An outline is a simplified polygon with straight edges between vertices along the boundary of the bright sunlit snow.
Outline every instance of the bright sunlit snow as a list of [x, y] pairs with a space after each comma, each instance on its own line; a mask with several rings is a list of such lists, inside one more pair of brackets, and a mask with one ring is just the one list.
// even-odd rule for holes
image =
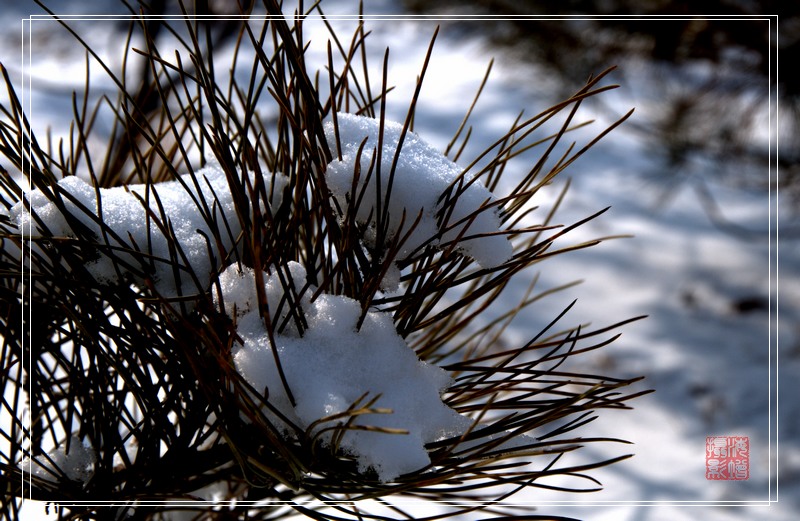
[[[197, 187], [188, 173], [177, 180], [150, 185], [138, 184], [99, 190], [99, 202], [96, 189], [77, 176], [64, 177], [58, 184], [69, 196], [62, 197], [64, 207], [71, 218], [67, 218], [59, 207], [38, 190], [29, 193], [30, 210], [20, 202], [8, 212], [25, 237], [41, 237], [44, 225], [54, 237], [76, 237], [71, 223], [74, 219], [94, 233], [98, 245], [104, 245], [106, 241], [96, 220], [99, 216], [114, 234], [107, 236], [107, 244], [114, 248], [114, 255], [122, 262], [137, 270], [142, 268], [124, 249], [135, 249], [152, 252], [153, 258], [152, 275], [157, 292], [164, 296], [174, 296], [184, 292], [196, 292], [188, 267], [197, 275], [203, 287], [208, 284], [212, 266], [211, 256], [214, 251], [214, 226], [206, 219], [226, 220], [232, 234], [221, 233], [220, 241], [226, 250], [232, 248], [232, 237], [236, 237], [240, 230], [226, 174], [217, 163], [211, 163], [196, 172]], [[115, 267], [106, 247], [101, 246], [96, 257], [85, 264], [86, 269], [101, 283], [119, 282], [119, 275], [129, 271], [119, 264]], [[172, 251], [168, 237], [172, 232], [181, 251]], [[181, 266], [177, 280], [174, 273], [176, 265]], [[275, 190], [276, 201], [282, 190]], [[276, 176], [280, 183], [284, 176]], [[218, 227], [225, 231], [225, 224]]]
[[[401, 248], [397, 258], [405, 258], [431, 238], [431, 245], [445, 248], [458, 239], [458, 249], [485, 268], [497, 267], [513, 255], [512, 246], [504, 235], [497, 235], [501, 225], [494, 207], [475, 213], [481, 207], [496, 201], [492, 193], [476, 180], [467, 186], [468, 178], [464, 178], [464, 186], [456, 182], [462, 171], [460, 167], [412, 132], [407, 132], [401, 144], [403, 125], [385, 120], [381, 150], [377, 150], [381, 129], [380, 120], [340, 112], [337, 116], [338, 124], [338, 138], [332, 121], [325, 124], [325, 134], [334, 159], [328, 166], [326, 180], [335, 197], [345, 205], [361, 199], [357, 213], [358, 222], [369, 224], [374, 234], [379, 204], [388, 204], [388, 239], [407, 232], [419, 215], [419, 221], [411, 235]], [[456, 204], [443, 204], [447, 190], [452, 186], [457, 196]], [[390, 174], [398, 146], [400, 150], [393, 179]], [[357, 161], [360, 171], [355, 194], [353, 190]], [[438, 224], [439, 213], [449, 213], [449, 217], [443, 224]], [[375, 165], [370, 172], [370, 164], [374, 159]], [[367, 140], [360, 155], [359, 148]], [[495, 235], [473, 237], [491, 233]]]
[[[274, 334], [275, 348], [296, 404], [292, 406], [280, 380], [268, 334], [258, 310], [255, 278], [252, 270], [231, 266], [220, 276], [220, 285], [226, 311], [237, 320], [237, 331], [244, 343], [233, 352], [236, 368], [256, 390], [268, 390], [270, 402], [291, 421], [304, 430], [321, 419], [343, 413], [352, 407], [364, 407], [370, 399], [379, 398], [372, 406], [386, 411], [358, 416], [353, 425], [397, 429], [403, 432], [394, 433], [348, 430], [341, 442], [340, 448], [357, 458], [361, 473], [373, 468], [381, 481], [389, 481], [402, 474], [418, 470], [431, 463], [424, 444], [466, 432], [472, 422], [442, 403], [440, 396], [450, 382], [447, 372], [419, 360], [414, 352], [397, 333], [390, 316], [381, 312], [369, 311], [360, 329], [356, 329], [361, 310], [359, 303], [347, 297], [322, 294], [312, 302], [310, 296], [314, 288], [306, 288], [306, 272], [298, 263], [289, 263], [284, 279], [292, 281], [298, 293], [305, 289], [300, 299], [307, 325], [301, 338], [291, 316], [287, 317], [288, 304], [282, 301], [286, 293], [276, 272], [265, 277], [265, 287], [271, 319], [276, 328], [289, 319], [283, 332]], [[349, 419], [338, 417], [313, 426], [315, 433]], [[331, 430], [321, 435], [326, 444], [331, 441]]]

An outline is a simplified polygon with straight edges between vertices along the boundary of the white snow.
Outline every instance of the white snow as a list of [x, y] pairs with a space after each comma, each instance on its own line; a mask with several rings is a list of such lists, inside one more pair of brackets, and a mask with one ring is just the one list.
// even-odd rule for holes
[[[325, 134], [334, 159], [327, 167], [326, 179], [330, 189], [344, 207], [363, 197], [357, 209], [357, 220], [363, 224], [368, 224], [375, 233], [379, 203], [388, 206], [388, 240], [398, 235], [404, 236], [419, 215], [420, 220], [399, 252], [398, 259], [407, 258], [417, 248], [429, 241], [431, 245], [446, 248], [458, 239], [458, 249], [485, 268], [498, 267], [513, 255], [512, 246], [505, 236], [497, 233], [501, 228], [495, 207], [479, 209], [496, 201], [492, 193], [477, 180], [467, 185], [471, 178], [465, 175], [463, 184], [456, 182], [463, 169], [411, 131], [402, 136], [403, 125], [390, 121], [384, 121], [381, 151], [377, 150], [381, 128], [381, 120], [339, 112], [337, 116], [338, 137], [332, 120], [325, 124]], [[451, 186], [458, 197], [456, 204], [443, 204], [440, 198]], [[389, 192], [390, 174], [402, 137], [403, 141]], [[436, 224], [440, 213], [451, 214], [440, 224]], [[354, 178], [357, 166], [361, 169], [354, 192]], [[359, 147], [365, 142], [359, 159]], [[375, 165], [370, 172], [370, 164], [374, 161]]]
[[65, 443], [48, 452], [46, 456], [39, 456], [34, 460], [26, 458], [19, 464], [23, 472], [30, 473], [35, 476], [52, 481], [60, 479], [63, 473], [69, 480], [83, 482], [87, 482], [93, 474], [96, 462], [96, 457], [94, 451], [88, 443], [84, 443], [73, 435], [70, 441], [68, 452]]
[[[312, 286], [307, 288], [300, 298], [307, 325], [302, 337], [291, 321], [282, 333], [275, 333], [273, 347], [258, 311], [255, 277], [252, 270], [244, 268], [240, 271], [234, 264], [219, 277], [225, 310], [237, 320], [237, 331], [244, 343], [233, 351], [236, 368], [256, 390], [268, 389], [270, 402], [296, 425], [305, 430], [319, 420], [345, 412], [354, 405], [364, 406], [369, 399], [378, 398], [372, 406], [386, 411], [358, 416], [353, 425], [398, 429], [398, 433], [349, 430], [340, 443], [341, 449], [357, 458], [361, 473], [373, 468], [381, 481], [387, 482], [405, 473], [418, 470], [431, 463], [423, 445], [443, 438], [463, 434], [473, 422], [443, 404], [440, 396], [450, 383], [450, 377], [442, 369], [420, 361], [414, 352], [397, 333], [389, 314], [369, 310], [360, 328], [356, 328], [361, 309], [357, 301], [346, 297], [324, 294], [311, 301]], [[265, 289], [273, 324], [281, 324], [286, 317], [287, 304], [280, 305], [286, 293], [277, 274], [265, 275]], [[299, 263], [290, 263], [286, 268], [297, 292], [306, 287], [306, 272]], [[277, 351], [281, 365], [296, 403], [293, 407], [282, 385], [274, 359], [273, 348]], [[314, 425], [314, 433], [348, 419], [340, 417]], [[331, 442], [332, 432], [328, 430], [321, 438], [326, 443]]]
[[[218, 257], [219, 252], [209, 250], [207, 239], [214, 245], [213, 229], [207, 220], [208, 215], [221, 223], [225, 218], [232, 234], [225, 233], [225, 225], [220, 223], [222, 245], [228, 252], [233, 246], [233, 240], [241, 232], [226, 174], [217, 163], [211, 162], [195, 173], [199, 190], [189, 173], [178, 180], [149, 185], [138, 184], [99, 190], [99, 201], [96, 189], [78, 176], [68, 176], [59, 181], [60, 188], [73, 198], [61, 197], [67, 212], [94, 233], [97, 244], [106, 245], [101, 229], [95, 219], [99, 215], [105, 224], [113, 230], [116, 236], [109, 235], [107, 244], [115, 248], [135, 249], [152, 253], [154, 260], [153, 280], [157, 291], [164, 297], [176, 296], [182, 292], [190, 294], [205, 288], [194, 288], [188, 267], [199, 277], [201, 284], [207, 285], [213, 268], [210, 255]], [[42, 237], [43, 231], [31, 212], [38, 216], [54, 237], [75, 237], [75, 233], [66, 217], [55, 203], [50, 201], [40, 190], [27, 194], [30, 210], [20, 203], [11, 208], [9, 214], [16, 221], [21, 233], [27, 237]], [[118, 272], [109, 256], [98, 249], [96, 258], [87, 260], [85, 267], [100, 283], [119, 283], [119, 275], [130, 272], [122, 266]], [[129, 253], [115, 249], [114, 256], [137, 269], [141, 268]], [[168, 237], [172, 232], [183, 253], [171, 253]], [[172, 254], [177, 256], [177, 264], [183, 267], [176, 281]], [[282, 186], [277, 186], [272, 204], [278, 204]], [[203, 200], [208, 209], [208, 214], [201, 211]], [[274, 176], [279, 183], [284, 183], [284, 176]], [[78, 205], [89, 211], [82, 211]]]

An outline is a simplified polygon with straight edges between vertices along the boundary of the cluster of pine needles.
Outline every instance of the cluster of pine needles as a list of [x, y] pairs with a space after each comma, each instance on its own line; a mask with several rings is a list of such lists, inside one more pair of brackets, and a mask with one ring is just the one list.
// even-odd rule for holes
[[[327, 145], [322, 125], [340, 111], [384, 119], [392, 88], [388, 81], [388, 50], [379, 80], [368, 74], [365, 24], [343, 39], [326, 20], [319, 4], [290, 12], [275, 0], [263, 1], [266, 16], [229, 18], [223, 25], [193, 6], [175, 17], [156, 16], [141, 6], [130, 6], [122, 72], [103, 66], [119, 93], [91, 102], [88, 65], [104, 62], [66, 19], [56, 20], [87, 52], [86, 89], [72, 98], [73, 122], [69, 139], [57, 144], [34, 134], [6, 68], [1, 68], [10, 101], [0, 108], [0, 201], [5, 212], [0, 212], [0, 346], [3, 427], [0, 436], [4, 518], [17, 519], [22, 497], [53, 503], [62, 519], [170, 519], [177, 511], [205, 519], [274, 519], [302, 515], [317, 519], [410, 518], [398, 498], [437, 501], [441, 518], [481, 510], [481, 517], [560, 519], [513, 508], [514, 493], [533, 487], [556, 488], [546, 482], [550, 476], [570, 476], [579, 484], [564, 491], [592, 491], [601, 485], [587, 473], [621, 458], [577, 466], [562, 463], [563, 456], [592, 442], [618, 441], [580, 435], [601, 409], [620, 409], [641, 392], [624, 392], [635, 380], [569, 371], [570, 358], [608, 345], [623, 322], [596, 329], [560, 326], [570, 308], [555, 313], [550, 324], [524, 344], [511, 346], [503, 337], [512, 320], [549, 293], [532, 284], [519, 304], [478, 325], [476, 319], [498, 303], [520, 274], [545, 259], [600, 242], [561, 245], [566, 234], [602, 212], [565, 227], [553, 221], [564, 192], [548, 210], [533, 206], [535, 196], [597, 140], [554, 157], [584, 100], [615, 87], [601, 84], [608, 72], [595, 76], [570, 98], [531, 117], [520, 117], [510, 130], [470, 163], [461, 156], [471, 133], [473, 102], [445, 154], [469, 167], [442, 198], [441, 217], [474, 178], [493, 190], [499, 200], [476, 211], [498, 211], [515, 255], [499, 266], [484, 270], [457, 249], [457, 243], [420, 247], [402, 262], [401, 292], [383, 293], [380, 286], [404, 239], [391, 236], [365, 245], [355, 203], [344, 209], [332, 198], [325, 182], [326, 165], [338, 154]], [[41, 237], [25, 238], [6, 212], [36, 189], [61, 209], [72, 197], [57, 181], [80, 172], [97, 188], [174, 180], [213, 156], [227, 176], [242, 232], [235, 237], [206, 200], [196, 204], [209, 225], [208, 252], [217, 274], [233, 263], [283, 274], [289, 261], [301, 262], [318, 293], [343, 295], [391, 314], [398, 332], [424, 361], [442, 366], [455, 380], [442, 399], [451, 408], [480, 422], [468, 434], [427, 445], [432, 465], [386, 484], [360, 471], [352, 457], [316, 443], [313, 435], [287, 437], [269, 421], [270, 397], [248, 385], [235, 369], [230, 354], [238, 340], [234, 323], [214, 305], [217, 280], [198, 273], [177, 297], [164, 297], [149, 285], [99, 283], [84, 265], [102, 252], [121, 271], [149, 281], [154, 260], [145, 245], [123, 252], [107, 238], [115, 231], [97, 217], [101, 238], [72, 218], [73, 237], [57, 236], [44, 230]], [[75, 482], [57, 467], [49, 477], [24, 472], [20, 462], [27, 458], [51, 469], [47, 450], [84, 439], [97, 455], [91, 479]], [[306, 66], [303, 25], [307, 15], [324, 19], [330, 32], [327, 68], [313, 72]], [[542, 153], [507, 193], [499, 193], [506, 165], [538, 146]], [[279, 208], [264, 213], [274, 173], [288, 175], [288, 189]], [[413, 130], [415, 109], [433, 47], [434, 34], [404, 121], [404, 132]], [[297, 290], [284, 276], [289, 313], [303, 322]], [[183, 48], [173, 55], [161, 55], [157, 43], [166, 33]], [[502, 442], [526, 433], [536, 436], [532, 444], [504, 451]], [[218, 503], [201, 502], [196, 492], [211, 485], [223, 493]], [[176, 271], [187, 270], [179, 243], [173, 239], [171, 262]], [[171, 217], [151, 204], [150, 219], [168, 231]], [[232, 62], [214, 62], [221, 46], [233, 49]], [[112, 130], [96, 130], [102, 114], [113, 114]], [[92, 134], [108, 141], [100, 155], [90, 144]], [[370, 514], [362, 500], [376, 500], [383, 514]], [[353, 417], [369, 412], [368, 404], [353, 404]], [[543, 133], [557, 120], [559, 131]]]

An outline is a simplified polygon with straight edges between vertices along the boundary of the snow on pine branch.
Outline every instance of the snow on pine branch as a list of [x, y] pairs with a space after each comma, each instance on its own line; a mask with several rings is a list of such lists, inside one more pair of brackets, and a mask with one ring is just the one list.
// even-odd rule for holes
[[[308, 287], [299, 300], [308, 326], [301, 337], [286, 315], [288, 307], [280, 277], [275, 273], [264, 277], [268, 307], [273, 313], [282, 308], [284, 313], [272, 317], [273, 324], [288, 323], [284, 331], [274, 333], [274, 346], [270, 342], [268, 332], [259, 314], [255, 278], [252, 270], [245, 268], [240, 272], [234, 264], [220, 276], [220, 286], [226, 311], [236, 320], [237, 333], [244, 343], [235, 348], [233, 356], [237, 371], [257, 390], [266, 390], [271, 404], [296, 425], [305, 430], [320, 420], [347, 412], [354, 404], [362, 406], [370, 399], [378, 398], [372, 407], [386, 409], [383, 413], [359, 415], [352, 424], [403, 431], [392, 433], [363, 430], [347, 430], [338, 447], [357, 459], [361, 473], [373, 468], [381, 481], [387, 482], [402, 474], [418, 470], [431, 463], [424, 444], [465, 433], [473, 421], [446, 406], [439, 396], [452, 382], [444, 370], [419, 360], [416, 354], [397, 333], [390, 315], [376, 310], [368, 312], [359, 330], [355, 327], [362, 312], [357, 300], [323, 293], [311, 302], [310, 296], [316, 288]], [[306, 286], [306, 272], [300, 264], [293, 262], [286, 267], [297, 291]], [[276, 351], [296, 404], [294, 408], [282, 386], [272, 350]], [[346, 415], [315, 425], [314, 433], [349, 420]], [[333, 432], [329, 430], [321, 436], [324, 444], [331, 443]], [[283, 423], [277, 418], [271, 418], [276, 425]]]
[[84, 483], [88, 481], [94, 473], [97, 457], [92, 447], [87, 443], [82, 442], [78, 437], [72, 436], [68, 448], [65, 442], [51, 450], [46, 455], [39, 455], [34, 459], [26, 458], [21, 461], [19, 466], [26, 474], [53, 481], [63, 476], [70, 480]]
[[[87, 260], [85, 267], [98, 283], [120, 283], [118, 273], [127, 274], [126, 265], [139, 269], [141, 256], [124, 250], [144, 251], [152, 255], [154, 268], [152, 276], [157, 292], [166, 297], [178, 296], [179, 288], [192, 288], [190, 270], [204, 285], [208, 284], [213, 270], [207, 239], [213, 244], [215, 234], [198, 206], [204, 200], [213, 216], [219, 223], [222, 246], [226, 251], [232, 248], [234, 239], [241, 230], [227, 178], [219, 164], [212, 162], [195, 173], [196, 185], [190, 174], [183, 175], [180, 180], [151, 184], [136, 184], [99, 190], [99, 200], [95, 188], [77, 176], [64, 177], [58, 183], [61, 190], [71, 197], [62, 196], [63, 205], [71, 217], [90, 230], [99, 244], [103, 244], [103, 230], [96, 220], [101, 216], [106, 229], [112, 233], [106, 235], [118, 262], [98, 250], [97, 257]], [[39, 189], [27, 194], [30, 210], [21, 202], [10, 208], [9, 215], [16, 222], [22, 235], [31, 238], [43, 237], [44, 231], [32, 216], [31, 211], [39, 218], [53, 237], [75, 237], [76, 233], [61, 209]], [[178, 244], [184, 256], [177, 254], [179, 263], [187, 269], [179, 269], [179, 281], [175, 279], [171, 245]], [[285, 176], [275, 176], [276, 184], [272, 202], [276, 206], [286, 180]], [[230, 234], [224, 229], [223, 218], [230, 228]], [[173, 233], [174, 241], [168, 238]]]
[[[369, 406], [371, 412], [357, 416], [350, 425], [363, 428], [348, 429], [335, 447], [355, 458], [362, 472], [372, 469], [384, 483], [431, 464], [425, 445], [470, 431], [473, 421], [445, 405], [440, 397], [452, 381], [444, 370], [421, 361], [396, 330], [390, 313], [368, 311], [359, 327], [363, 313], [358, 301], [344, 296], [321, 293], [312, 302], [304, 267], [292, 261], [279, 263], [286, 276], [282, 279], [275, 273], [265, 273], [265, 293], [273, 331], [269, 331], [259, 311], [254, 270], [238, 264], [228, 266], [219, 277], [221, 299], [215, 294], [216, 304], [234, 318], [241, 343], [232, 351], [236, 370], [256, 389], [267, 391], [270, 403], [295, 425], [319, 435], [323, 444], [331, 445], [335, 431], [327, 428], [348, 422], [348, 409]], [[157, 293], [171, 297], [191, 283], [190, 272], [208, 286], [216, 269], [209, 251], [209, 240], [218, 234], [227, 252], [241, 231], [228, 179], [218, 164], [212, 163], [191, 175], [186, 175], [175, 181], [98, 190], [74, 175], [60, 180], [61, 204], [38, 190], [26, 195], [28, 204], [18, 203], [8, 212], [24, 237], [75, 237], [74, 220], [93, 233], [98, 246], [95, 258], [86, 259], [85, 268], [101, 284], [118, 282], [126, 264], [136, 268], [155, 258], [152, 276]], [[513, 255], [512, 247], [501, 229], [495, 209], [485, 207], [497, 199], [478, 181], [467, 184], [445, 210], [440, 199], [452, 187], [458, 188], [459, 167], [413, 133], [406, 134], [397, 162], [391, 195], [384, 184], [379, 195], [375, 173], [364, 183], [380, 132], [379, 120], [339, 113], [337, 132], [329, 121], [324, 131], [335, 156], [341, 144], [341, 159], [332, 160], [326, 171], [327, 184], [343, 208], [351, 201], [359, 147], [367, 140], [360, 158], [361, 177], [356, 189], [364, 194], [355, 218], [374, 235], [361, 237], [365, 244], [374, 246], [375, 217], [379, 203], [388, 205], [388, 238], [407, 232], [400, 221], [405, 212], [407, 226], [421, 214], [421, 219], [397, 257], [403, 259], [421, 245], [444, 246], [457, 241], [457, 249], [485, 268], [499, 266]], [[384, 122], [380, 167], [382, 179], [387, 179], [403, 132], [400, 123]], [[289, 279], [298, 291], [306, 287], [295, 307], [286, 303], [285, 283]], [[267, 187], [267, 192], [276, 194], [270, 204], [276, 205], [289, 178], [279, 175], [272, 177], [280, 184]], [[304, 314], [302, 333], [286, 315], [290, 307]], [[176, 281], [173, 262], [176, 245], [185, 254], [177, 260], [186, 264]], [[275, 361], [276, 351], [295, 404], [284, 389]], [[227, 221], [228, 230], [215, 234], [213, 221]], [[520, 435], [515, 443], [504, 444], [508, 449], [533, 439]], [[288, 437], [290, 428], [277, 418], [272, 418]], [[200, 199], [205, 200], [209, 211], [201, 211]], [[108, 246], [114, 247], [114, 261], [107, 253]], [[441, 219], [439, 213], [450, 213], [449, 219]]]
[[[10, 208], [9, 215], [24, 237], [41, 238], [44, 234], [32, 211], [54, 237], [76, 237], [71, 223], [75, 219], [93, 233], [99, 247], [97, 256], [87, 260], [85, 267], [99, 283], [116, 283], [127, 265], [139, 269], [141, 256], [124, 250], [137, 250], [152, 255], [152, 277], [157, 291], [164, 297], [175, 296], [190, 286], [191, 273], [206, 285], [213, 270], [208, 244], [214, 234], [199, 201], [204, 201], [219, 224], [226, 220], [231, 232], [220, 230], [222, 245], [227, 251], [241, 230], [227, 178], [218, 164], [210, 163], [195, 173], [197, 185], [188, 173], [179, 180], [153, 184], [138, 184], [97, 190], [78, 176], [68, 176], [59, 181], [63, 207], [72, 218], [65, 217], [61, 207], [38, 189], [26, 195], [30, 208], [21, 202]], [[443, 210], [440, 199], [461, 174], [461, 168], [413, 133], [408, 131], [399, 155], [391, 193], [387, 195], [388, 176], [402, 133], [401, 124], [386, 121], [384, 127], [381, 156], [381, 202], [388, 205], [388, 239], [406, 231], [419, 214], [420, 220], [397, 256], [402, 260], [425, 242], [435, 246], [457, 241], [457, 249], [485, 268], [496, 267], [509, 259], [514, 252], [505, 235], [499, 234], [500, 224], [495, 209], [481, 208], [497, 199], [476, 180], [461, 190], [446, 212], [450, 216], [441, 226], [437, 223], [438, 213]], [[375, 216], [378, 208], [377, 173], [371, 174], [365, 188], [364, 183], [380, 130], [379, 120], [342, 113], [337, 116], [341, 159], [334, 159], [327, 167], [326, 180], [334, 196], [344, 205], [353, 198], [352, 190], [359, 147], [366, 140], [360, 159], [360, 177], [357, 189], [364, 197], [357, 209], [357, 220], [368, 225], [363, 242], [375, 246]], [[270, 204], [277, 206], [288, 177], [276, 174], [265, 182], [277, 181], [280, 185], [266, 188], [274, 195]], [[332, 122], [327, 122], [325, 129], [330, 148], [337, 151], [337, 141]], [[176, 256], [181, 267], [177, 281], [173, 262]], [[117, 262], [101, 250], [109, 251], [106, 246], [113, 248]], [[176, 244], [180, 247], [180, 254], [173, 251]], [[400, 228], [405, 213], [405, 227]], [[113, 233], [103, 233], [103, 227]]]
[[[431, 245], [445, 245], [458, 239], [456, 249], [473, 259], [483, 268], [497, 267], [513, 256], [512, 246], [505, 235], [499, 234], [500, 222], [494, 209], [480, 209], [496, 200], [490, 191], [476, 180], [456, 194], [451, 208], [443, 209], [440, 199], [453, 184], [456, 191], [460, 188], [456, 181], [463, 171], [460, 167], [412, 132], [406, 132], [397, 162], [390, 194], [388, 190], [390, 172], [402, 135], [403, 125], [389, 121], [384, 121], [382, 143], [379, 139], [381, 128], [380, 120], [339, 112], [336, 127], [330, 121], [325, 124], [325, 134], [334, 159], [327, 167], [326, 182], [335, 196], [343, 206], [364, 196], [357, 208], [357, 220], [362, 224], [367, 224], [372, 236], [366, 238], [374, 242], [378, 197], [388, 206], [388, 239], [405, 233], [421, 212], [421, 218], [408, 240], [402, 245], [398, 259], [406, 258], [418, 247], [432, 238]], [[375, 165], [370, 173], [370, 162], [378, 162], [377, 147], [380, 141], [382, 145], [380, 152], [380, 176]], [[449, 218], [440, 226], [437, 222], [440, 213], [449, 213]], [[357, 165], [360, 169], [356, 192], [352, 193]], [[359, 149], [365, 141], [360, 157]], [[340, 144], [342, 158], [338, 157]]]

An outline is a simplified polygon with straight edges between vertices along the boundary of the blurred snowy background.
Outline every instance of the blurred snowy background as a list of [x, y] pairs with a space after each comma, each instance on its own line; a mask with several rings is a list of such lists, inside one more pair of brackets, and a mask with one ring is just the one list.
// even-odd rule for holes
[[[606, 325], [644, 313], [650, 317], [622, 328], [622, 337], [599, 352], [570, 361], [612, 376], [647, 376], [641, 387], [657, 391], [633, 402], [634, 411], [604, 411], [582, 434], [630, 439], [632, 446], [598, 445], [573, 455], [580, 462], [633, 453], [635, 457], [591, 474], [604, 485], [603, 491], [577, 496], [535, 489], [514, 499], [542, 506], [539, 513], [578, 517], [587, 520], [794, 520], [800, 512], [800, 407], [796, 383], [800, 377], [800, 229], [797, 119], [800, 88], [785, 72], [775, 84], [775, 44], [784, 63], [796, 63], [800, 17], [797, 7], [782, 6], [781, 24], [753, 18], [693, 19], [690, 2], [645, 2], [632, 9], [625, 1], [562, 3], [559, 11], [548, 2], [439, 2], [385, 1], [369, 2], [365, 9], [373, 64], [380, 64], [385, 47], [391, 48], [389, 78], [396, 87], [387, 116], [401, 121], [436, 24], [442, 27], [422, 91], [414, 128], [425, 140], [443, 149], [458, 127], [492, 57], [496, 58], [492, 75], [474, 114], [472, 144], [462, 157], [469, 158], [502, 135], [522, 109], [531, 116], [572, 92], [590, 75], [612, 65], [620, 66], [610, 79], [622, 87], [583, 106], [579, 119], [596, 121], [572, 136], [581, 145], [634, 106], [636, 114], [567, 170], [548, 194], [554, 199], [568, 176], [572, 184], [556, 221], [569, 224], [610, 205], [612, 210], [573, 233], [573, 241], [627, 233], [635, 238], [615, 240], [541, 264], [540, 289], [582, 280], [583, 284], [543, 300], [513, 325], [509, 343], [530, 337], [576, 297], [579, 301], [564, 323]], [[52, 129], [53, 137], [68, 135], [72, 90], [82, 91], [85, 78], [84, 50], [53, 22], [38, 19], [30, 23], [30, 106], [34, 130]], [[752, 449], [749, 481], [708, 481], [705, 477], [706, 436], [749, 435]], [[0, 58], [18, 87], [22, 88], [21, 20], [40, 12], [33, 3], [1, 1]], [[108, 56], [117, 56], [121, 25], [112, 20], [75, 22], [88, 25], [93, 46]], [[49, 3], [59, 14], [125, 14], [117, 0]], [[772, 2], [718, 2], [719, 14], [777, 14]], [[323, 66], [327, 36], [320, 23], [308, 23], [309, 59]], [[357, 4], [348, 0], [322, 0], [328, 14], [356, 14]], [[578, 13], [590, 16], [549, 19], [508, 19], [511, 14], [556, 15]], [[91, 72], [95, 96], [111, 87], [96, 66]], [[597, 14], [674, 15], [658, 19], [598, 18]], [[468, 13], [502, 15], [506, 20], [458, 20]], [[340, 20], [343, 35], [352, 34], [353, 20]], [[31, 506], [31, 519], [44, 519], [42, 508]], [[520, 174], [531, 164], [519, 161]]]

